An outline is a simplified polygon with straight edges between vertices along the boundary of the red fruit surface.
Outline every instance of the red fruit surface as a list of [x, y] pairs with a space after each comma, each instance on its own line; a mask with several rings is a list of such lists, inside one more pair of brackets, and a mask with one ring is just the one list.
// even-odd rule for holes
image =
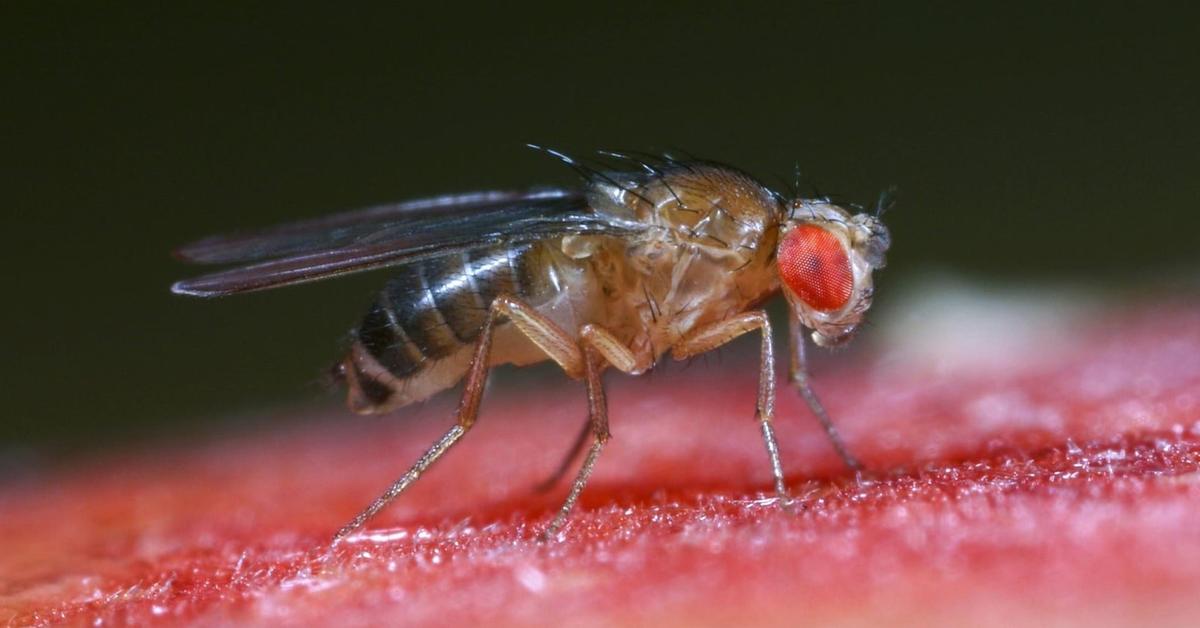
[[583, 420], [582, 387], [548, 374], [544, 388], [493, 389], [476, 428], [413, 488], [347, 543], [327, 552], [328, 537], [405, 469], [449, 424], [453, 398], [381, 420], [353, 418], [338, 410], [291, 423], [279, 417], [227, 436], [101, 456], [8, 482], [0, 492], [0, 619], [23, 624], [562, 625], [877, 625], [1195, 625], [1200, 613], [1200, 309], [1187, 304], [1137, 312], [1118, 312], [1054, 327], [1053, 342], [1015, 343], [1006, 354], [964, 365], [944, 357], [963, 351], [926, 346], [937, 338], [912, 339], [918, 352], [892, 346], [823, 362], [814, 379], [850, 445], [872, 471], [859, 479], [846, 473], [795, 393], [781, 386], [776, 422], [796, 512], [783, 512], [771, 497], [769, 468], [753, 417], [754, 357], [731, 351], [722, 360], [634, 380], [609, 375], [612, 440], [559, 541], [541, 545], [536, 538], [567, 489], [539, 495], [530, 489], [553, 469]]

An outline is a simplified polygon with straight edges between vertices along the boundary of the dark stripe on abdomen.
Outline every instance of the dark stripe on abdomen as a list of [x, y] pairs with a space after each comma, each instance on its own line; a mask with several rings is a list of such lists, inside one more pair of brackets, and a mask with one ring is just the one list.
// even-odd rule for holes
[[477, 339], [491, 303], [498, 294], [506, 293], [525, 298], [524, 287], [529, 284], [527, 262], [532, 244], [499, 246], [423, 260], [398, 267], [360, 325], [356, 335], [365, 350], [397, 378], [405, 379], [416, 375], [433, 361], [445, 358]]

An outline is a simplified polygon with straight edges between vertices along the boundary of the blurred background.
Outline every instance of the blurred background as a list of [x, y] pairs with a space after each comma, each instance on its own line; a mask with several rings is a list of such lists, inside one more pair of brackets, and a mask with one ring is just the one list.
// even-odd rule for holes
[[690, 3], [604, 3], [482, 12], [453, 4], [379, 13], [340, 8], [321, 13], [291, 6], [249, 9], [9, 4], [3, 10], [3, 167], [7, 274], [5, 410], [0, 416], [0, 459], [63, 455], [211, 424], [213, 416], [284, 404], [339, 403], [319, 382], [384, 278], [379, 274], [206, 302], [169, 294], [171, 281], [203, 272], [172, 260], [171, 248], [202, 236], [421, 195], [574, 182], [570, 170], [522, 146], [533, 141], [580, 155], [597, 148], [675, 150], [734, 164], [783, 189], [797, 166], [820, 191], [868, 205], [891, 184], [900, 187], [899, 204], [887, 217], [895, 241], [886, 275], [879, 277], [879, 306], [886, 311], [890, 287], [931, 268], [1004, 284], [1070, 279], [1127, 286], [1193, 274], [1200, 242], [1200, 56], [1195, 21], [1182, 14], [1095, 4], [985, 8], [973, 3], [797, 3], [787, 9], [699, 8]]

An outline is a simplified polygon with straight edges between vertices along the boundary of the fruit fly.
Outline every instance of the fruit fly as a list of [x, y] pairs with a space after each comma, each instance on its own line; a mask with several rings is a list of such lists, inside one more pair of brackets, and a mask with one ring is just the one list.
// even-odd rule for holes
[[629, 375], [643, 374], [667, 354], [678, 361], [715, 349], [750, 331], [761, 336], [761, 357], [755, 419], [759, 425], [781, 504], [788, 499], [773, 425], [775, 384], [771, 323], [760, 304], [781, 291], [789, 307], [789, 375], [844, 462], [852, 469], [860, 469], [809, 384], [803, 327], [817, 346], [829, 347], [849, 340], [872, 302], [872, 271], [882, 267], [891, 239], [877, 212], [854, 213], [827, 199], [785, 198], [738, 169], [716, 163], [637, 154], [605, 153], [609, 166], [591, 166], [561, 153], [536, 146], [575, 169], [584, 179], [579, 189], [540, 188], [452, 195], [368, 208], [245, 234], [206, 238], [177, 250], [179, 257], [192, 262], [242, 265], [232, 269], [178, 282], [171, 289], [178, 294], [213, 297], [303, 283], [371, 269], [390, 268], [391, 277], [353, 334], [353, 342], [334, 372], [346, 384], [349, 407], [362, 414], [386, 413], [464, 382], [454, 424], [403, 476], [334, 536], [335, 543], [355, 531], [414, 482], [475, 425], [489, 369], [503, 363], [525, 365], [549, 359], [586, 388], [588, 417], [583, 431], [553, 482], [566, 472], [570, 461], [591, 442], [568, 495], [542, 537], [552, 537], [566, 520], [610, 435], [602, 373], [609, 366]]

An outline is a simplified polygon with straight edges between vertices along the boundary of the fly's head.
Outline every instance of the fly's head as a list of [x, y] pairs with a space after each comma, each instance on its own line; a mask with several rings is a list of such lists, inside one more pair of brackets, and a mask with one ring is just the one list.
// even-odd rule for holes
[[885, 265], [885, 254], [890, 244], [890, 234], [877, 216], [867, 213], [852, 214], [845, 209], [828, 201], [797, 199], [791, 203], [788, 219], [783, 223], [777, 251], [777, 268], [792, 315], [813, 331], [812, 338], [817, 345], [825, 347], [841, 344], [850, 339], [871, 304], [873, 291], [872, 272]]

